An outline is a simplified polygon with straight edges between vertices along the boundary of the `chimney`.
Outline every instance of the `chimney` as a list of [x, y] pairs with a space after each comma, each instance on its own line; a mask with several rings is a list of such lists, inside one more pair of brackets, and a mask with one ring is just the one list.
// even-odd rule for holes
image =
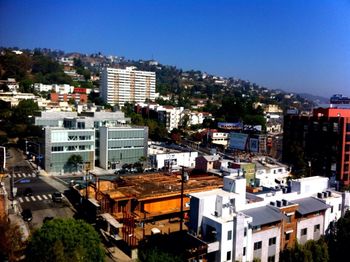
[[330, 197], [331, 195], [331, 191], [327, 191], [327, 196]]
[[321, 199], [323, 198], [323, 195], [320, 191], [318, 194], [317, 192], [317, 197]]
[[324, 198], [327, 198], [327, 192], [322, 192]]
[[282, 205], [281, 201], [277, 200], [276, 203], [277, 207], [281, 207], [281, 203]]
[[272, 202], [271, 200], [270, 205], [275, 206], [275, 202], [273, 200]]
[[287, 200], [284, 199], [282, 200], [283, 206], [287, 206], [288, 203]]

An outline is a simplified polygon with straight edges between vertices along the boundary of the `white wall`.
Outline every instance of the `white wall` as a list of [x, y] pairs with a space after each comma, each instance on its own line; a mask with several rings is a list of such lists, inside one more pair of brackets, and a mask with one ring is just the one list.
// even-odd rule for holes
[[[254, 257], [254, 253], [259, 253], [262, 255], [259, 257], [261, 260], [261, 262], [263, 262], [267, 261], [268, 257], [274, 255], [275, 255], [275, 261], [279, 261], [280, 243], [281, 229], [278, 227], [272, 227], [274, 228], [253, 232], [252, 235], [252, 245], [249, 253], [253, 256], [248, 258], [250, 259], [248, 260], [252, 261]], [[258, 242], [262, 240], [262, 247], [260, 251], [254, 251], [254, 243]], [[275, 237], [276, 237], [276, 244], [272, 246], [269, 246], [269, 239]]]
[[[299, 220], [297, 223], [297, 238], [299, 243], [303, 244], [308, 240], [316, 240], [319, 238], [315, 239], [314, 238], [314, 226], [319, 224], [320, 226], [320, 233], [321, 235], [324, 230], [324, 219], [323, 215], [318, 215], [310, 218]], [[306, 236], [301, 236], [301, 230], [305, 228], [307, 228], [307, 232]]]

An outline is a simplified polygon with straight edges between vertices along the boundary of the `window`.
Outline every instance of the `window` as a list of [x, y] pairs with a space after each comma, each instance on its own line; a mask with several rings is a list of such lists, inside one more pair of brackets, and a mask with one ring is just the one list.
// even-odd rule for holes
[[258, 250], [261, 249], [262, 245], [262, 241], [258, 241], [260, 242], [255, 242], [254, 245], [254, 250]]
[[63, 151], [63, 146], [56, 146], [52, 147], [52, 152], [56, 152]]
[[320, 224], [318, 224], [314, 226], [314, 232], [316, 232], [320, 231]]
[[276, 237], [272, 237], [274, 238], [270, 238], [269, 241], [269, 246], [277, 244], [276, 243]]
[[331, 213], [333, 213], [333, 206], [331, 206]]
[[291, 223], [291, 221], [292, 215], [287, 215], [286, 220], [287, 223]]
[[269, 256], [267, 261], [270, 262], [275, 262], [275, 255], [271, 256]]
[[247, 255], [246, 254], [246, 247], [243, 247], [243, 256]]
[[338, 210], [341, 211], [341, 209], [342, 205], [340, 204], [339, 203]]
[[290, 233], [286, 233], [285, 239], [287, 242], [290, 238]]
[[227, 240], [231, 240], [232, 238], [232, 230], [230, 230], [229, 232], [228, 230], [227, 239]]
[[301, 230], [301, 236], [307, 235], [307, 228], [305, 228]]
[[227, 253], [226, 260], [231, 260], [231, 251], [228, 251]]
[[247, 236], [247, 228], [245, 226], [244, 231], [244, 236]]

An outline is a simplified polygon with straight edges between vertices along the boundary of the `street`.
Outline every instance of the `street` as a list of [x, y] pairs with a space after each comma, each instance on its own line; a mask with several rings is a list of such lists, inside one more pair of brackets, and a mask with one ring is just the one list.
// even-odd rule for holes
[[50, 177], [41, 176], [38, 171], [34, 169], [30, 162], [25, 159], [21, 151], [17, 149], [11, 148], [9, 150], [11, 157], [8, 159], [7, 166], [10, 173], [8, 177], [9, 181], [9, 185], [13, 187], [14, 199], [13, 203], [17, 204], [18, 210], [17, 214], [20, 216], [21, 210], [30, 209], [33, 217], [32, 221], [28, 223], [29, 228], [32, 229], [38, 228], [42, 225], [43, 221], [46, 217], [63, 218], [73, 217], [75, 211], [67, 199], [64, 197], [62, 202], [54, 202], [52, 199], [52, 193], [58, 191], [63, 194], [68, 188]]

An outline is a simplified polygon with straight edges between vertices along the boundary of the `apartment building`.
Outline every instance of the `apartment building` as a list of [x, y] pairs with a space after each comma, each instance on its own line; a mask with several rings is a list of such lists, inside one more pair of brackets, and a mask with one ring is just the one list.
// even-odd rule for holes
[[125, 102], [143, 102], [148, 99], [149, 100], [155, 100], [155, 91], [156, 77], [155, 72], [142, 71], [134, 70], [134, 67], [127, 67], [126, 69], [104, 68], [101, 73], [101, 95], [103, 100], [107, 103], [111, 105], [117, 105], [123, 107]]
[[138, 162], [140, 158], [147, 156], [148, 127], [132, 127], [127, 125], [130, 119], [125, 118], [123, 112], [84, 112], [79, 115], [75, 112], [42, 112], [40, 117], [35, 117], [35, 124], [44, 128], [44, 166], [46, 171], [58, 173], [73, 172], [72, 167], [67, 164], [68, 160], [71, 155], [80, 155], [83, 160], [83, 165], [80, 169], [89, 170], [94, 169], [95, 165], [99, 166], [105, 169], [116, 169], [126, 163], [129, 164]]
[[296, 239], [302, 244], [309, 240], [317, 240], [329, 229], [331, 224], [341, 217], [342, 212], [349, 207], [349, 192], [341, 193], [328, 188], [329, 179], [324, 177], [310, 177], [291, 181], [287, 187], [275, 188], [259, 188], [258, 192], [248, 193], [245, 186], [246, 182], [244, 177], [225, 176], [223, 188], [209, 191], [190, 194], [190, 232], [197, 237], [207, 243], [207, 257], [209, 261], [252, 261], [255, 257], [263, 261], [278, 261], [280, 251], [294, 245]]
[[172, 129], [177, 128], [178, 128], [182, 121], [184, 114], [184, 107], [164, 106], [153, 103], [137, 103], [135, 106], [135, 110], [137, 113], [141, 113], [143, 116], [155, 119], [164, 124], [164, 125], [169, 133]]
[[296, 148], [300, 148], [304, 152], [305, 160], [311, 167], [311, 172], [329, 177], [336, 175], [337, 179], [345, 186], [350, 185], [350, 109], [336, 108], [319, 108], [314, 110], [312, 116], [286, 115], [284, 119], [283, 159], [286, 163], [292, 156]]
[[64, 94], [73, 93], [75, 87], [67, 84], [48, 84], [36, 83], [32, 85], [34, 86], [35, 91], [42, 92], [49, 92], [53, 91], [56, 93], [60, 94]]

